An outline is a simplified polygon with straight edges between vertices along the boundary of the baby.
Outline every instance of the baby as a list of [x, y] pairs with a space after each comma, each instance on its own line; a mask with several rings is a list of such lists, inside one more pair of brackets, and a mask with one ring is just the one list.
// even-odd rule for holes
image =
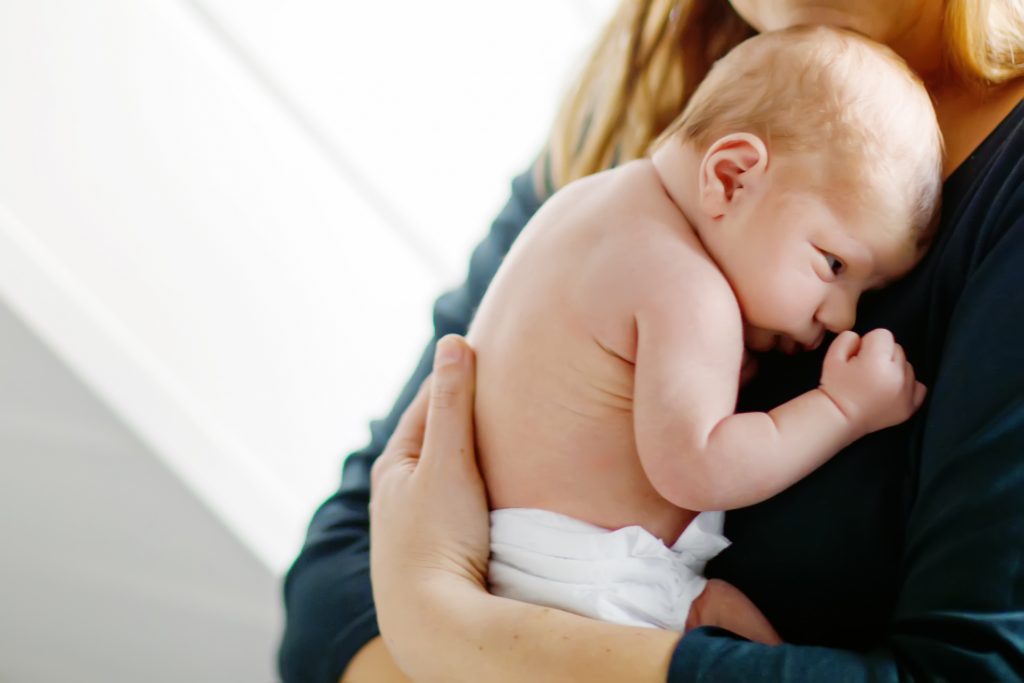
[[[704, 563], [729, 544], [722, 534], [722, 511], [762, 502], [801, 479], [864, 434], [906, 421], [922, 403], [925, 391], [889, 331], [875, 330], [861, 337], [851, 331], [859, 295], [903, 276], [920, 258], [937, 219], [942, 147], [935, 116], [924, 88], [894, 53], [855, 34], [835, 29], [802, 27], [751, 38], [716, 64], [682, 113], [654, 145], [651, 156], [569, 184], [543, 205], [510, 251], [479, 308], [468, 337], [477, 354], [476, 439], [492, 511], [490, 583], [494, 593], [625, 624], [684, 630], [697, 625], [717, 625], [765, 643], [778, 638], [759, 611], [732, 585], [702, 578]], [[766, 413], [734, 413], [745, 351], [809, 351], [824, 342], [826, 332], [839, 333], [825, 357], [820, 386]]]

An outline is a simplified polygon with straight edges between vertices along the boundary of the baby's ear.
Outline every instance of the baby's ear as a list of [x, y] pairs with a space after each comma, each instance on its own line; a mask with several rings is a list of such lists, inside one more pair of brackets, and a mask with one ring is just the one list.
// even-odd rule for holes
[[733, 133], [718, 139], [710, 145], [701, 162], [699, 173], [699, 185], [701, 206], [710, 218], [719, 218], [728, 212], [735, 202], [756, 186], [763, 178], [767, 169], [768, 155], [767, 147], [758, 136], [747, 133]]

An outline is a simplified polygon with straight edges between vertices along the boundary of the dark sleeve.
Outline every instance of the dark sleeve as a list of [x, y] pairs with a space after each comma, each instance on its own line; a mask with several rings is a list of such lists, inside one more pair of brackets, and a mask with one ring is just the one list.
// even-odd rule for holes
[[898, 597], [888, 629], [876, 650], [861, 652], [793, 645], [770, 647], [750, 643], [719, 629], [701, 628], [687, 634], [676, 648], [670, 668], [669, 683], [720, 681], [829, 681], [833, 683], [877, 681], [1007, 681], [1024, 679], [1024, 430], [1024, 199], [1014, 203], [999, 235], [978, 227], [980, 253], [968, 255], [972, 270], [952, 312], [940, 363], [912, 466], [916, 492], [906, 522]]
[[284, 581], [285, 628], [278, 656], [279, 670], [284, 683], [336, 683], [351, 659], [367, 642], [379, 634], [371, 591], [369, 569], [369, 528], [368, 509], [371, 466], [384, 447], [399, 418], [430, 371], [436, 341], [448, 333], [464, 334], [488, 284], [515, 238], [539, 206], [530, 170], [513, 180], [511, 197], [493, 224], [487, 237], [474, 249], [465, 283], [437, 299], [433, 311], [434, 336], [387, 418], [370, 423], [371, 443], [346, 458], [340, 489], [322, 504], [311, 521], [303, 548]]

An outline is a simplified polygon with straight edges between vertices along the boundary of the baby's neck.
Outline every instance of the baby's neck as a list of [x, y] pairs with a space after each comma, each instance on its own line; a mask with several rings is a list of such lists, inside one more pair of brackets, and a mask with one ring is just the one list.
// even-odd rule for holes
[[669, 141], [657, 149], [651, 156], [652, 164], [665, 192], [681, 213], [697, 237], [709, 252], [706, 237], [707, 226], [704, 213], [699, 208], [699, 188], [698, 175], [701, 158], [692, 146], [673, 141]]

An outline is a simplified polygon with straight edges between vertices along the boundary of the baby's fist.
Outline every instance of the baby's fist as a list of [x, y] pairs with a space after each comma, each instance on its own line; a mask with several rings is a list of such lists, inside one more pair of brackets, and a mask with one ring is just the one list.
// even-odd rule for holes
[[851, 331], [842, 332], [832, 343], [825, 357], [820, 388], [837, 406], [859, 433], [865, 434], [898, 424], [908, 419], [922, 404], [926, 393], [926, 386], [916, 381], [913, 368], [906, 359], [904, 351], [887, 329], [875, 329], [862, 337]]

